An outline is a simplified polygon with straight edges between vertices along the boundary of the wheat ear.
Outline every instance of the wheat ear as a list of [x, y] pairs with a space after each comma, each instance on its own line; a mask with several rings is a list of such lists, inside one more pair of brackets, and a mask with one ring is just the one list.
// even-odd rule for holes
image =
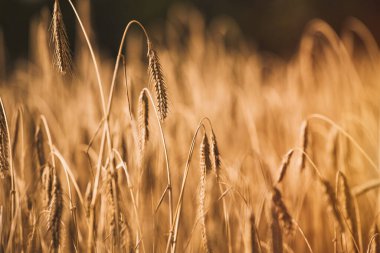
[[54, 64], [57, 68], [59, 72], [63, 75], [71, 71], [71, 62], [72, 62], [69, 45], [68, 38], [66, 31], [65, 26], [59, 4], [59, 0], [54, 0], [53, 14], [51, 24], [51, 29], [52, 31], [51, 38], [54, 48], [53, 56]]
[[51, 246], [54, 253], [58, 253], [61, 243], [61, 237], [60, 239], [61, 231], [61, 223], [63, 207], [63, 201], [61, 184], [55, 168], [53, 168], [53, 177], [51, 193], [51, 199], [48, 210], [48, 229], [51, 233], [52, 239]]
[[142, 90], [139, 97], [138, 108], [138, 136], [140, 156], [140, 161], [141, 163], [143, 157], [146, 143], [149, 139], [149, 127], [148, 129], [149, 121], [149, 107], [148, 98], [145, 90]]
[[213, 168], [216, 174], [217, 178], [219, 178], [219, 172], [221, 163], [220, 160], [220, 155], [218, 146], [216, 136], [213, 130], [211, 130], [211, 156], [213, 159]]
[[8, 128], [5, 111], [2, 103], [1, 102], [0, 123], [0, 177], [3, 179], [10, 175], [9, 173], [10, 169], [10, 144]]
[[325, 200], [326, 200], [328, 207], [329, 211], [330, 211], [339, 227], [340, 231], [344, 231], [344, 224], [340, 213], [338, 209], [338, 203], [334, 193], [334, 189], [328, 181], [321, 178], [319, 180], [321, 184]]
[[152, 48], [152, 46], [150, 42], [148, 42], [148, 50], [149, 68], [149, 72], [151, 80], [152, 81], [154, 85], [157, 103], [157, 106], [159, 114], [160, 120], [163, 121], [166, 119], [168, 112], [168, 100], [167, 89], [159, 58], [156, 51]]
[[200, 148], [200, 167], [201, 171], [199, 195], [199, 205], [198, 205], [201, 230], [202, 245], [204, 252], [208, 253], [212, 252], [208, 240], [206, 224], [205, 202], [206, 194], [206, 181], [207, 173], [211, 170], [210, 149], [207, 135], [208, 134], [204, 133]]
[[282, 199], [282, 196], [280, 191], [275, 187], [273, 187], [272, 194], [272, 200], [273, 206], [282, 225], [286, 233], [288, 233], [292, 232], [294, 228], [293, 225], [293, 220], [286, 207]]
[[270, 206], [269, 212], [270, 230], [270, 239], [269, 252], [278, 253], [282, 253], [283, 251], [283, 243], [282, 234], [280, 226], [278, 214], [277, 209], [273, 201], [271, 201]]

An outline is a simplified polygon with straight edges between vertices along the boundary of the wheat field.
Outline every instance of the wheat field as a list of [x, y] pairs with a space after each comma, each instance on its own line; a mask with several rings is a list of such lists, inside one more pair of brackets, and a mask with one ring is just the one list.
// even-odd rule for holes
[[[300, 39], [297, 52], [288, 60], [260, 52], [249, 46], [228, 21], [219, 21], [206, 31], [204, 19], [195, 9], [179, 8], [169, 16], [165, 34], [134, 20], [126, 24], [126, 31], [120, 31], [120, 51], [114, 58], [106, 56], [96, 44], [89, 20], [89, 8], [87, 1], [74, 6], [71, 1], [55, 0], [51, 12], [45, 11], [31, 24], [30, 55], [28, 60], [17, 65], [10, 76], [0, 79], [1, 112], [0, 119], [0, 252], [251, 252], [380, 252], [380, 241], [378, 221], [380, 174], [380, 96], [379, 48], [371, 33], [360, 20], [349, 18], [338, 35], [324, 20], [311, 20]], [[77, 25], [78, 36], [75, 50], [69, 45], [60, 5], [71, 5]], [[0, 35], [0, 75], [6, 66], [4, 44]]]

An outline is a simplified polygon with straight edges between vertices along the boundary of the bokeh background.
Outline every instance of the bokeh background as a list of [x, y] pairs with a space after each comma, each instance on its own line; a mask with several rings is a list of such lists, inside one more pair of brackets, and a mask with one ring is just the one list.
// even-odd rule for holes
[[[115, 54], [123, 28], [130, 19], [137, 19], [143, 22], [148, 27], [165, 27], [165, 21], [170, 13], [174, 6], [183, 5], [196, 8], [203, 16], [208, 26], [214, 20], [222, 17], [229, 18], [235, 22], [237, 29], [249, 44], [260, 50], [271, 52], [283, 57], [289, 57], [296, 51], [300, 37], [307, 23], [314, 18], [321, 18], [331, 25], [338, 33], [348, 16], [357, 17], [366, 24], [376, 39], [380, 40], [380, 1], [372, 0], [243, 0], [194, 0], [190, 1], [170, 0], [134, 0], [130, 1], [124, 0], [90, 0], [92, 25], [96, 35], [96, 41], [105, 53]], [[30, 21], [39, 14], [43, 8], [51, 8], [53, 1], [43, 0], [0, 0], [0, 28], [5, 36], [8, 63], [28, 56], [28, 44]], [[61, 6], [71, 40], [75, 42], [75, 19], [71, 18], [72, 14], [66, 1], [62, 1]]]

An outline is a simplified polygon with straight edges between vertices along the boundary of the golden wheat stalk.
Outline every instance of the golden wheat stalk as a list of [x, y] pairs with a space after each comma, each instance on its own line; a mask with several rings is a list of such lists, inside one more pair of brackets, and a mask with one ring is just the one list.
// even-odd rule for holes
[[0, 123], [0, 177], [3, 179], [10, 175], [9, 173], [10, 169], [10, 148], [9, 131], [6, 116], [6, 114], [1, 100]]
[[354, 205], [354, 201], [351, 193], [347, 179], [343, 172], [339, 171], [338, 177], [338, 185], [337, 190], [338, 188], [338, 202], [341, 208], [340, 209], [348, 227], [347, 246], [349, 252], [357, 252], [357, 248], [356, 243], [358, 240], [358, 226], [356, 220], [356, 213]]
[[65, 26], [59, 4], [59, 0], [54, 0], [53, 14], [51, 24], [51, 39], [54, 47], [53, 58], [54, 64], [62, 75], [65, 75], [66, 73], [70, 73], [72, 60], [71, 57], [70, 48], [66, 31]]
[[54, 253], [58, 253], [61, 245], [61, 229], [63, 205], [63, 195], [60, 180], [54, 167], [52, 173], [53, 174], [52, 181], [51, 195], [51, 199], [48, 210], [48, 230], [50, 231], [52, 239], [51, 240], [51, 247]]
[[255, 221], [255, 217], [253, 212], [251, 212], [248, 216], [245, 223], [245, 234], [244, 232], [245, 238], [245, 244], [246, 244], [244, 253], [258, 253], [260, 252], [260, 248], [258, 243], [256, 229]]
[[157, 103], [157, 106], [159, 114], [160, 120], [163, 121], [166, 119], [168, 112], [168, 100], [167, 89], [159, 58], [156, 51], [152, 48], [150, 41], [148, 44], [149, 45], [148, 50], [149, 68], [149, 72], [152, 83], [153, 82], [155, 90]]
[[321, 178], [318, 180], [320, 181], [324, 196], [325, 199], [329, 210], [333, 216], [341, 232], [345, 231], [344, 230], [344, 223], [338, 208], [338, 203], [334, 193], [334, 189], [328, 181]]
[[144, 154], [144, 152], [146, 143], [149, 139], [149, 107], [148, 98], [145, 90], [142, 90], [139, 97], [138, 108], [138, 136], [140, 156], [140, 160], [141, 162]]
[[209, 156], [210, 154], [210, 149], [207, 135], [208, 134], [204, 133], [200, 148], [200, 168], [201, 170], [199, 196], [198, 212], [200, 221], [201, 231], [201, 239], [203, 250], [207, 253], [211, 252], [211, 250], [208, 239], [206, 223], [205, 203], [206, 193], [206, 182], [207, 174], [211, 169], [211, 161]]
[[215, 172], [217, 177], [219, 177], [219, 172], [221, 163], [220, 160], [220, 155], [218, 146], [216, 136], [213, 130], [211, 130], [211, 156], [213, 159], [213, 168]]

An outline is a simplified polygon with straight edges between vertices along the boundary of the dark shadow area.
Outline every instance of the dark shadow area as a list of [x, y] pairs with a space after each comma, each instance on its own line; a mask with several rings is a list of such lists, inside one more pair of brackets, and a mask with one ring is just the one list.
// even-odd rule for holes
[[[91, 6], [92, 24], [96, 35], [97, 43], [105, 52], [115, 54], [125, 24], [132, 19], [138, 19], [148, 27], [163, 27], [169, 11], [173, 4], [186, 3], [197, 8], [202, 13], [208, 25], [214, 19], [221, 16], [227, 16], [235, 20], [246, 40], [260, 50], [269, 51], [284, 57], [288, 57], [293, 54], [298, 45], [299, 40], [306, 24], [313, 18], [321, 18], [331, 25], [338, 33], [347, 17], [352, 16], [356, 17], [365, 23], [378, 41], [380, 37], [380, 2], [373, 0], [358, 1], [354, 0], [240, 0], [233, 1], [223, 0], [218, 1], [208, 0], [179, 1], [171, 0], [154, 1], [150, 0], [128, 1], [122, 0], [98, 0], [90, 2]], [[28, 44], [30, 21], [39, 14], [44, 7], [51, 8], [53, 1], [39, 0], [0, 0], [0, 28], [4, 34], [7, 51], [7, 59], [12, 62], [20, 58], [28, 57]], [[75, 19], [67, 1], [61, 0], [61, 6], [71, 42], [75, 41]]]

